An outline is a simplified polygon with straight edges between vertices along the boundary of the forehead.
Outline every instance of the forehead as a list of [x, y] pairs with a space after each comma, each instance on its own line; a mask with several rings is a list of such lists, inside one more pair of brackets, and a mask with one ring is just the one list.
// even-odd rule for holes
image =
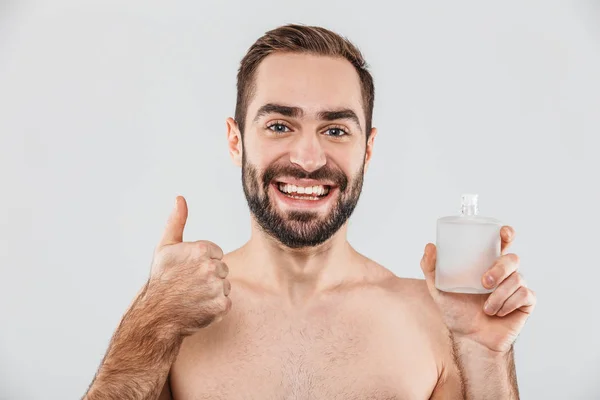
[[365, 118], [362, 106], [362, 95], [359, 77], [352, 64], [344, 58], [338, 58], [306, 54], [276, 53], [268, 56], [262, 61], [257, 69], [255, 79], [255, 92], [247, 110], [250, 121], [262, 105], [269, 103], [283, 104], [302, 108], [309, 117], [324, 109], [337, 109], [350, 108], [358, 115], [363, 127]]

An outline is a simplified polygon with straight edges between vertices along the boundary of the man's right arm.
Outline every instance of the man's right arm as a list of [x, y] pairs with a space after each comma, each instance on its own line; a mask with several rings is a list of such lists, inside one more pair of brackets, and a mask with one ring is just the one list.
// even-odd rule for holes
[[188, 214], [186, 200], [179, 195], [162, 238], [155, 252], [150, 278], [125, 314], [113, 336], [108, 350], [94, 379], [83, 400], [115, 399], [156, 399], [167, 400], [171, 397], [167, 380], [171, 366], [177, 356], [184, 338], [222, 318], [231, 309], [231, 301], [228, 297], [231, 287], [227, 279], [228, 267], [222, 260], [223, 252], [216, 244], [207, 241], [183, 242], [183, 232]]
[[86, 400], [118, 398], [123, 399], [139, 399], [166, 400], [171, 398], [167, 380], [170, 368], [176, 357], [182, 341], [178, 334], [165, 325], [164, 319], [150, 297], [146, 298], [147, 285], [124, 316], [111, 341], [109, 348], [96, 376], [84, 398]]

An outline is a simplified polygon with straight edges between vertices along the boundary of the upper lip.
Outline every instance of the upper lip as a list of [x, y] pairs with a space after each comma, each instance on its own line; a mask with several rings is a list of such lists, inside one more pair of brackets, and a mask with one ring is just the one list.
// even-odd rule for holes
[[331, 187], [336, 186], [333, 182], [320, 181], [309, 179], [303, 179], [287, 178], [283, 177], [281, 178], [276, 178], [274, 181], [277, 183], [281, 183], [304, 187], [321, 186], [327, 186]]

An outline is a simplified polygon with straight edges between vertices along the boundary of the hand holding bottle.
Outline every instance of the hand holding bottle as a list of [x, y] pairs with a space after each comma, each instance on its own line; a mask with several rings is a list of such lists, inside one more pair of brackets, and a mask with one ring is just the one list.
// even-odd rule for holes
[[519, 259], [516, 254], [504, 254], [516, 235], [514, 229], [509, 226], [503, 226], [500, 231], [501, 241], [501, 254], [481, 277], [481, 284], [487, 289], [492, 290], [491, 294], [472, 294], [445, 292], [438, 289], [435, 284], [437, 248], [432, 242], [426, 245], [421, 265], [430, 294], [440, 310], [445, 323], [455, 339], [465, 339], [482, 346], [491, 351], [503, 353], [509, 350], [535, 306], [536, 300], [535, 292], [529, 289], [518, 271]]

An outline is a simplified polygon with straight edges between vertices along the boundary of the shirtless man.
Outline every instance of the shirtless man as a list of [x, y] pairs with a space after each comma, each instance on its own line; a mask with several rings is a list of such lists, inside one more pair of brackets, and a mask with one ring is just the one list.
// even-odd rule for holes
[[251, 240], [226, 256], [216, 244], [206, 241], [183, 242], [183, 234], [188, 211], [185, 199], [179, 195], [155, 252], [150, 277], [123, 317], [85, 399], [249, 399], [266, 400], [299, 399], [341, 400], [504, 399], [518, 399], [512, 345], [535, 305], [535, 294], [527, 288], [518, 272], [518, 256], [505, 252], [515, 233], [511, 227], [502, 227], [502, 255], [482, 278], [485, 287], [496, 288], [490, 296], [443, 293], [434, 288], [436, 245], [426, 244], [421, 266], [426, 280], [403, 279], [354, 250], [346, 239], [348, 220], [357, 203], [377, 132], [371, 125], [374, 94], [373, 81], [357, 48], [337, 35], [322, 28], [288, 25], [268, 32], [252, 46], [240, 65], [235, 119], [227, 119], [228, 148], [233, 161], [242, 168], [243, 187], [252, 216]]

